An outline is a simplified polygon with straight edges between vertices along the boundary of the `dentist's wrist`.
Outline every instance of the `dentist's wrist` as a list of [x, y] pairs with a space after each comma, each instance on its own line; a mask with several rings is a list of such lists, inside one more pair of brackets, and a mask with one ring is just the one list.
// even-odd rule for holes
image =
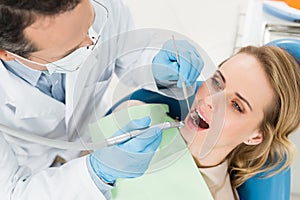
[[101, 163], [97, 160], [98, 159], [94, 157], [92, 153], [89, 157], [89, 160], [91, 167], [96, 175], [106, 184], [111, 185], [109, 186], [114, 186], [116, 180], [117, 179], [112, 176], [108, 174], [103, 174], [106, 172], [102, 172], [102, 168]]
[[112, 185], [105, 182], [96, 174], [94, 169], [92, 167], [90, 161], [90, 156], [86, 156], [86, 161], [89, 174], [95, 185], [99, 190], [105, 197], [107, 200], [111, 199], [111, 188], [112, 190], [114, 186], [115, 188], [115, 184]]

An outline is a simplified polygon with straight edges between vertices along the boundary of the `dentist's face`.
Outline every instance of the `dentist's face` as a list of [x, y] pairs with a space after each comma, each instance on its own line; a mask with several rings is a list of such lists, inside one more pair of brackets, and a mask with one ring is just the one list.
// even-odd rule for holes
[[245, 143], [251, 145], [259, 144], [262, 140], [262, 133], [258, 130], [264, 116], [264, 112], [271, 104], [273, 95], [273, 91], [269, 83], [261, 65], [253, 56], [244, 53], [240, 53], [227, 60], [215, 73], [211, 78], [205, 81], [198, 90], [192, 108], [191, 115], [188, 115], [185, 120], [186, 125], [181, 131], [182, 135], [189, 145], [190, 150], [194, 157], [198, 158], [210, 151], [213, 148], [218, 149], [231, 150], [241, 143]]
[[[43, 64], [56, 61], [66, 56], [75, 50], [81, 47], [91, 45], [92, 41], [88, 35], [88, 30], [93, 22], [94, 16], [94, 11], [92, 6], [90, 0], [81, 0], [81, 2], [72, 10], [64, 12], [60, 14], [54, 16], [50, 16], [40, 17], [31, 25], [24, 30], [25, 35], [27, 39], [28, 39], [36, 45], [39, 51], [33, 52], [29, 58], [31, 60]], [[26, 62], [24, 64], [35, 69], [43, 70], [40, 66], [36, 65]]]

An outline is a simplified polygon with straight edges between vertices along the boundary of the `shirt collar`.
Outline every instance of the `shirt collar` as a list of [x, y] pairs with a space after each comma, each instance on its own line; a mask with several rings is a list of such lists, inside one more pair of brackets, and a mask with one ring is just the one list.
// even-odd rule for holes
[[42, 71], [32, 69], [24, 65], [23, 65], [15, 60], [9, 61], [5, 61], [1, 60], [8, 71], [9, 71], [15, 75], [23, 79], [27, 82], [34, 86], [36, 86], [39, 79], [42, 73]]

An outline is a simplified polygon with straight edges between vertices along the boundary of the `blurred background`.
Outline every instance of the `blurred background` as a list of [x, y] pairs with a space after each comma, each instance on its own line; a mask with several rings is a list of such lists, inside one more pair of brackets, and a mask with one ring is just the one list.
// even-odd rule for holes
[[[136, 24], [138, 28], [158, 28], [167, 29], [178, 32], [188, 37], [193, 40], [205, 50], [216, 65], [234, 53], [239, 48], [246, 45], [262, 45], [272, 40], [287, 37], [300, 38], [300, 23], [271, 14], [262, 8], [265, 1], [259, 0], [225, 0], [227, 1], [213, 0], [207, 1], [199, 0], [124, 0], [131, 11]], [[299, 151], [298, 149], [296, 159], [292, 167], [291, 200], [300, 200], [300, 187], [300, 164]], [[292, 135], [291, 139], [296, 145], [299, 150], [300, 147], [300, 130]]]

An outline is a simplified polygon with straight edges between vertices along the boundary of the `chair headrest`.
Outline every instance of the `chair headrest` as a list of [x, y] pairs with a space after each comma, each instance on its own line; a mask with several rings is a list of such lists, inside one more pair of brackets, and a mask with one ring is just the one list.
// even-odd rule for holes
[[287, 38], [282, 38], [284, 39], [280, 39], [272, 41], [266, 44], [267, 45], [271, 45], [280, 47], [284, 49], [288, 52], [293, 56], [295, 57], [299, 65], [300, 65], [300, 41], [299, 39]]

